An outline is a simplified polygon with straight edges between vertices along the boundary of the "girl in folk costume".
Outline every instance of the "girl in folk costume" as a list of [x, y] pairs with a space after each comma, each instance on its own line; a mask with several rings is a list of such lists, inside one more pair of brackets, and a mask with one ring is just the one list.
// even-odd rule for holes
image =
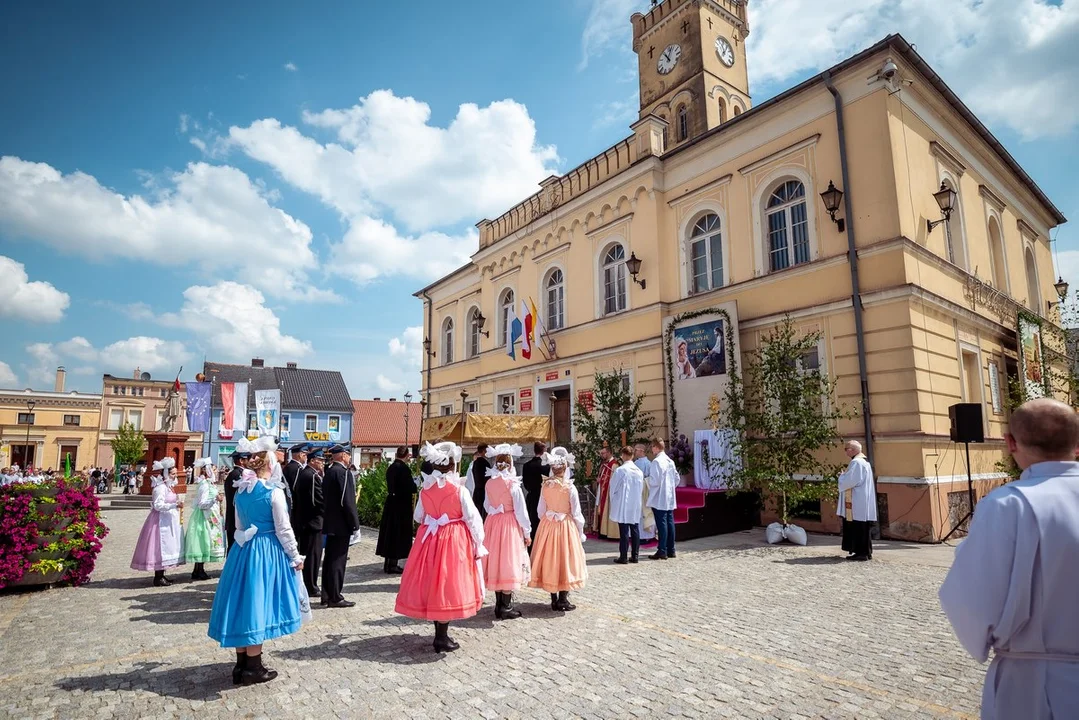
[[237, 450], [251, 455], [240, 478], [235, 483], [236, 546], [227, 556], [214, 599], [207, 633], [223, 647], [236, 648], [237, 658], [232, 675], [233, 683], [248, 685], [267, 682], [277, 677], [277, 672], [263, 666], [262, 645], [266, 641], [294, 633], [299, 630], [302, 622], [300, 582], [296, 571], [303, 569], [304, 557], [300, 555], [290, 522], [281, 467], [275, 456], [276, 444], [271, 436], [252, 441], [240, 439]]
[[195, 461], [194, 465], [197, 485], [197, 500], [186, 526], [184, 542], [186, 561], [194, 563], [192, 580], [210, 580], [209, 575], [205, 572], [204, 563], [222, 561], [225, 555], [220, 506], [220, 492], [215, 483], [216, 475], [210, 458], [203, 458]]
[[485, 498], [484, 505], [487, 515], [484, 527], [484, 544], [489, 554], [481, 559], [486, 587], [496, 592], [495, 615], [497, 619], [517, 619], [522, 613], [513, 607], [513, 593], [530, 579], [529, 557], [525, 548], [531, 544], [531, 528], [521, 482], [516, 473], [513, 458], [519, 457], [524, 453], [519, 445], [500, 444], [492, 449], [496, 464], [486, 472]]
[[543, 589], [550, 593], [552, 610], [568, 611], [576, 609], [569, 601], [569, 591], [583, 587], [588, 576], [582, 543], [585, 541], [584, 518], [581, 510], [578, 492], [572, 481], [571, 472], [575, 457], [559, 446], [544, 456], [543, 462], [551, 468], [552, 475], [544, 480], [538, 506], [540, 521], [532, 553], [532, 578], [528, 586]]
[[154, 474], [151, 481], [152, 493], [151, 510], [141, 530], [130, 566], [134, 570], [155, 571], [153, 586], [158, 587], [170, 585], [171, 581], [165, 575], [165, 570], [184, 564], [183, 551], [183, 542], [180, 513], [184, 502], [173, 490], [177, 480], [169, 474], [176, 464], [174, 458], [165, 458], [152, 464]]
[[413, 518], [420, 526], [405, 566], [395, 607], [397, 613], [413, 618], [433, 621], [435, 626], [434, 650], [447, 653], [460, 647], [448, 634], [449, 622], [474, 616], [482, 605], [485, 592], [480, 559], [488, 553], [484, 545], [484, 530], [479, 513], [458, 475], [457, 466], [461, 457], [461, 448], [449, 441], [434, 446], [427, 444], [421, 451], [421, 457], [432, 464], [430, 473], [422, 473], [423, 482]]

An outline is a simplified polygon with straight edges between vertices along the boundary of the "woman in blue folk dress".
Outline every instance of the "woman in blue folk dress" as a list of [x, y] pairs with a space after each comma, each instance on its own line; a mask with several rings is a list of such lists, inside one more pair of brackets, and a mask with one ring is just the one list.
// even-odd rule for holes
[[294, 633], [301, 627], [301, 596], [297, 581], [297, 570], [302, 570], [304, 558], [300, 555], [290, 523], [281, 469], [274, 454], [277, 445], [269, 436], [252, 442], [241, 439], [238, 451], [252, 454], [240, 479], [235, 482], [236, 545], [227, 556], [212, 605], [208, 634], [222, 646], [236, 649], [237, 657], [233, 673], [233, 684], [251, 685], [271, 681], [278, 673], [262, 664], [262, 645], [266, 641]]

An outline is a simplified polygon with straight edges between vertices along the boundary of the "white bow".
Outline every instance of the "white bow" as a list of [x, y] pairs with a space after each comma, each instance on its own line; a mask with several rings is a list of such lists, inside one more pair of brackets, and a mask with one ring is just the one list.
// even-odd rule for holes
[[448, 515], [444, 513], [441, 517], [435, 518], [429, 515], [425, 516], [424, 524], [427, 528], [426, 532], [422, 538], [421, 543], [426, 541], [428, 537], [436, 534], [439, 528], [450, 523]]
[[558, 522], [562, 522], [568, 515], [564, 513], [557, 513], [553, 511], [547, 511], [545, 516], [548, 520], [552, 520]]
[[251, 525], [245, 530], [241, 530], [237, 529], [234, 533], [234, 539], [241, 548], [254, 537], [258, 533], [258, 529], [255, 525]]
[[504, 505], [501, 505], [489, 511], [488, 514], [489, 516], [494, 515], [501, 514], [505, 512]]

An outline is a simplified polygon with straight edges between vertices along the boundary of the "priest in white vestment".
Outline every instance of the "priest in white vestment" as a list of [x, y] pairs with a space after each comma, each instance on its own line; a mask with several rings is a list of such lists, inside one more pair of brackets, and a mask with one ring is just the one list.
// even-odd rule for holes
[[867, 458], [862, 452], [861, 444], [856, 441], [849, 441], [845, 447], [845, 451], [850, 460], [848, 467], [839, 477], [839, 500], [837, 504], [837, 513], [843, 520], [843, 533], [842, 548], [848, 552], [850, 560], [866, 561], [872, 558], [871, 530], [873, 525], [877, 520], [877, 508], [875, 484], [872, 468]]
[[1079, 717], [1079, 482], [1079, 464], [1075, 460], [1079, 437], [1079, 418], [1070, 406], [1048, 398], [1028, 402], [1012, 413], [1006, 438], [1008, 449], [1023, 472], [1019, 480], [994, 491], [978, 502], [968, 536], [958, 547], [952, 567], [939, 592], [940, 602], [961, 644], [977, 661], [984, 662], [993, 654], [982, 693], [982, 720], [1043, 720]]

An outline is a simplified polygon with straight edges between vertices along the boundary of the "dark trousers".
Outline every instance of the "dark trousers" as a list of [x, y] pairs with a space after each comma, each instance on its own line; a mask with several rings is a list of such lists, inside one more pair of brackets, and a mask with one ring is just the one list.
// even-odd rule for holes
[[322, 556], [322, 535], [319, 530], [305, 529], [296, 535], [300, 554], [305, 555], [304, 567], [302, 573], [304, 581], [309, 597], [313, 598], [321, 594], [318, 585], [319, 572]]
[[343, 599], [342, 593], [349, 546], [350, 535], [325, 535], [326, 543], [324, 555], [321, 596], [326, 602], [336, 602]]
[[627, 552], [632, 548], [632, 553], [631, 557], [635, 559], [639, 557], [640, 541], [639, 523], [619, 523], [619, 530], [620, 534], [619, 545], [620, 559], [627, 559]]
[[872, 550], [871, 535], [873, 523], [866, 521], [850, 521], [844, 520], [843, 527], [843, 534], [842, 549], [857, 556], [872, 557]]
[[539, 524], [538, 508], [539, 494], [533, 495], [526, 495], [526, 508], [529, 516], [531, 527], [531, 536], [532, 544], [526, 549], [530, 556], [534, 544]]
[[675, 554], [675, 527], [673, 517], [673, 510], [661, 510], [653, 508], [653, 513], [655, 518], [658, 538], [658, 545], [657, 552], [661, 555], [671, 556]]

